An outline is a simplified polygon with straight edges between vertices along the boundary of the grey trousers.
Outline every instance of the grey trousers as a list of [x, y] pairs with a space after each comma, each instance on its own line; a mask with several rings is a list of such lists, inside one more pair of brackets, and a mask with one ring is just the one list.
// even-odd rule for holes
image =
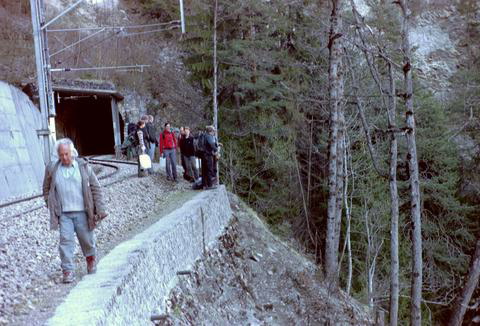
[[96, 250], [94, 233], [88, 229], [87, 215], [86, 212], [63, 212], [59, 219], [60, 235], [60, 240], [59, 249], [61, 261], [61, 267], [63, 271], [73, 271], [75, 267], [74, 264], [74, 257], [75, 243], [74, 234], [75, 232], [79, 242], [84, 256], [87, 257], [96, 255]]
[[184, 157], [186, 171], [188, 175], [196, 180], [199, 178], [199, 174], [195, 164], [195, 160], [196, 160], [195, 156], [189, 156], [191, 157], [185, 156]]
[[156, 145], [155, 143], [150, 143], [150, 146], [148, 150], [148, 154], [150, 158], [152, 163], [154, 162], [155, 153]]
[[150, 172], [148, 173], [153, 173], [153, 165], [155, 154], [156, 144], [154, 143], [150, 143], [150, 146], [148, 150], [148, 154], [151, 160], [152, 166], [152, 168], [147, 170]]
[[176, 149], [166, 149], [162, 152], [164, 152], [166, 161], [166, 171], [167, 177], [169, 177], [173, 179], [173, 180], [177, 180], [176, 158]]

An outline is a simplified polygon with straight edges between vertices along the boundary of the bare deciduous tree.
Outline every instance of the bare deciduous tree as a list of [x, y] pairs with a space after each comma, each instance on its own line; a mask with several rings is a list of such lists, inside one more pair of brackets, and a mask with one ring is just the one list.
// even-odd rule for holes
[[332, 284], [336, 285], [338, 281], [338, 256], [341, 212], [341, 205], [342, 187], [339, 185], [344, 181], [339, 175], [339, 165], [343, 167], [343, 147], [339, 144], [342, 140], [338, 137], [343, 135], [343, 130], [339, 132], [339, 128], [344, 128], [339, 123], [343, 116], [342, 100], [343, 92], [343, 81], [342, 60], [343, 50], [341, 42], [342, 38], [341, 30], [342, 22], [340, 14], [343, 3], [343, 0], [331, 0], [332, 8], [330, 19], [330, 28], [328, 45], [329, 53], [329, 106], [330, 111], [329, 142], [328, 193], [327, 232], [325, 246], [325, 273], [328, 281]]
[[411, 13], [406, 0], [399, 0], [398, 3], [401, 9], [402, 15], [402, 24], [401, 35], [402, 41], [404, 82], [405, 92], [403, 95], [405, 101], [406, 113], [406, 130], [407, 148], [408, 152], [407, 157], [409, 169], [410, 199], [410, 213], [413, 226], [412, 239], [412, 260], [411, 283], [411, 325], [421, 325], [422, 278], [422, 248], [420, 186], [418, 164], [416, 145], [416, 132], [413, 99], [413, 87], [411, 57], [411, 46], [409, 38], [410, 19]]
[[480, 274], [480, 236], [476, 242], [476, 248], [473, 256], [471, 262], [469, 270], [464, 287], [461, 293], [456, 302], [454, 310], [449, 323], [450, 326], [458, 326], [462, 325], [463, 319], [469, 303], [474, 291], [477, 287], [479, 282]]

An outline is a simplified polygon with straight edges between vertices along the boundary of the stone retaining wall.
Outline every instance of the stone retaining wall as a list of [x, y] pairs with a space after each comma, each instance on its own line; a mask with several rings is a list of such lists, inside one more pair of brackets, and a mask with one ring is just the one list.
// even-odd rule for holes
[[37, 134], [37, 129], [41, 129], [41, 116], [39, 111], [25, 94], [18, 89], [6, 83], [0, 81], [0, 201], [4, 201], [19, 196], [35, 194], [40, 192], [45, 167], [42, 150], [43, 150], [42, 144]]
[[181, 270], [188, 270], [196, 260], [200, 258], [205, 249], [214, 244], [231, 218], [232, 214], [225, 187], [221, 185], [218, 189], [201, 192], [181, 207], [164, 217], [142, 233], [116, 247], [98, 263], [96, 274], [85, 276], [69, 294], [65, 301], [58, 307], [54, 316], [49, 320], [48, 325], [144, 325], [149, 324], [150, 315], [160, 313], [164, 310], [163, 302], [176, 281], [176, 273]]

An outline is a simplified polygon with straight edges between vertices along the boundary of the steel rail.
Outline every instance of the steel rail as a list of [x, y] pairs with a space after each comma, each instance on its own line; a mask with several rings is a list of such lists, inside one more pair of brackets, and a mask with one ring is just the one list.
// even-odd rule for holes
[[[118, 172], [119, 167], [112, 164], [107, 163], [117, 163], [122, 164], [137, 165], [137, 163], [133, 162], [126, 161], [120, 160], [96, 159], [92, 157], [87, 157], [87, 161], [93, 164], [98, 164], [114, 168], [116, 169], [116, 171], [107, 175], [99, 177], [99, 181], [107, 178]], [[0, 204], [0, 209], [13, 205], [32, 200], [43, 197], [43, 194], [35, 195], [15, 200]], [[123, 178], [110, 183], [106, 184], [102, 186], [110, 186], [110, 185], [126, 179], [127, 178]], [[21, 213], [17, 215], [25, 214]]]

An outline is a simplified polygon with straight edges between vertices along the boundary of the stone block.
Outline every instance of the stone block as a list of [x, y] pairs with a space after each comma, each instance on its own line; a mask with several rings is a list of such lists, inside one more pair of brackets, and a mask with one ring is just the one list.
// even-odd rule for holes
[[2, 104], [2, 99], [7, 100], [12, 100], [12, 96], [9, 85], [7, 83], [0, 81], [0, 111], [1, 109]]
[[0, 147], [0, 160], [2, 168], [4, 169], [6, 173], [11, 174], [12, 172], [8, 170], [17, 163], [17, 157], [15, 149], [11, 147]]
[[3, 97], [0, 94], [0, 110], [7, 113], [11, 114], [15, 114], [16, 110], [15, 109], [15, 104], [12, 100], [11, 98]]

